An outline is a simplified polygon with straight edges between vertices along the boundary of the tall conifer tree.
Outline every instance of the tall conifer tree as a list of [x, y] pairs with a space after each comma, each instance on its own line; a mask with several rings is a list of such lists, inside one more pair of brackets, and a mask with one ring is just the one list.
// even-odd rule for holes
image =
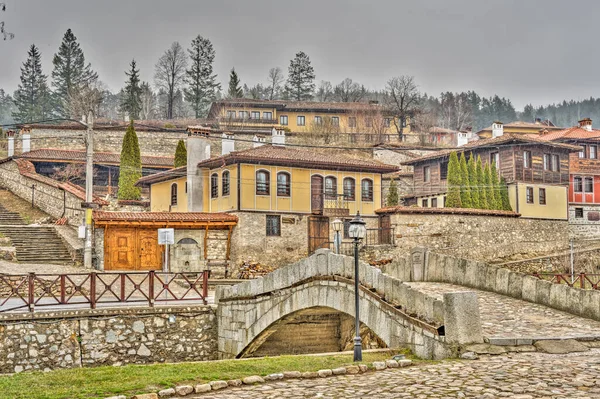
[[48, 118], [51, 113], [50, 93], [47, 84], [47, 77], [42, 73], [41, 60], [41, 54], [36, 46], [32, 44], [28, 52], [28, 57], [21, 68], [20, 84], [14, 94], [14, 102], [16, 109], [11, 116], [18, 122], [30, 122], [42, 120]]
[[398, 205], [399, 201], [398, 188], [397, 184], [393, 178], [392, 178], [390, 182], [390, 184], [386, 200], [386, 206], [394, 206]]
[[449, 157], [448, 172], [447, 180], [448, 188], [448, 192], [446, 200], [446, 207], [451, 208], [462, 208], [461, 197], [461, 170], [459, 160], [456, 152], [452, 152]]
[[183, 140], [179, 140], [176, 149], [174, 160], [174, 167], [176, 168], [180, 167], [188, 165], [187, 164], [187, 150], [185, 144]]
[[481, 158], [478, 154], [477, 159], [476, 168], [477, 184], [479, 195], [479, 209], [489, 209], [488, 206], [487, 194], [484, 175], [484, 171]]
[[234, 68], [231, 69], [230, 76], [228, 92], [228, 96], [231, 98], [242, 98], [243, 96], [243, 91], [240, 85], [240, 80]]
[[503, 209], [502, 199], [501, 196], [500, 185], [498, 173], [495, 162], [492, 162], [490, 171], [491, 177], [491, 183], [494, 201], [493, 204], [494, 204], [492, 209], [501, 210]]
[[471, 208], [473, 207], [472, 203], [470, 186], [469, 182], [469, 178], [468, 169], [466, 158], [464, 152], [462, 152], [460, 158], [460, 164], [461, 186], [461, 204], [463, 208]]
[[296, 54], [295, 58], [290, 61], [290, 65], [288, 69], [288, 78], [285, 87], [287, 95], [292, 99], [298, 101], [306, 101], [312, 99], [315, 88], [315, 84], [314, 81], [316, 77], [308, 55], [301, 51]]
[[476, 209], [480, 209], [480, 198], [478, 185], [477, 178], [476, 165], [476, 161], [474, 156], [471, 152], [467, 166], [468, 170], [469, 180], [469, 184], [471, 195], [471, 204], [472, 208]]
[[124, 136], [121, 154], [120, 166], [118, 200], [139, 200], [141, 196], [140, 188], [134, 185], [142, 175], [141, 158], [138, 138], [133, 125], [133, 121], [131, 121]]
[[142, 93], [142, 89], [140, 85], [139, 69], [136, 69], [136, 64], [135, 60], [132, 60], [129, 71], [125, 73], [127, 77], [126, 85], [123, 90], [120, 107], [121, 112], [126, 113], [131, 120], [139, 119], [142, 108], [142, 101], [141, 97]]
[[500, 179], [500, 192], [502, 208], [503, 210], [512, 211], [512, 206], [511, 208], [509, 197], [507, 184], [503, 176]]
[[191, 66], [186, 72], [186, 80], [187, 86], [184, 90], [185, 98], [191, 105], [197, 119], [204, 116], [208, 107], [216, 98], [217, 91], [220, 89], [220, 85], [216, 80], [217, 76], [213, 72], [213, 64], [215, 56], [215, 51], [210, 40], [198, 35], [192, 42], [192, 46], [188, 51], [191, 61]]
[[491, 178], [490, 164], [486, 162], [484, 169], [484, 183], [486, 195], [487, 205], [487, 209], [491, 210], [495, 209], [495, 198]]

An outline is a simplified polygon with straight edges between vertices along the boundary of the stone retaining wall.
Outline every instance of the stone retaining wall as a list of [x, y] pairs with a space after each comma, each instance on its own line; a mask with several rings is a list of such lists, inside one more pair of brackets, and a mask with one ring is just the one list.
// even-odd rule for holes
[[112, 365], [213, 360], [217, 358], [217, 329], [214, 306], [191, 306], [187, 307], [88, 310], [0, 316], [0, 356], [3, 360], [0, 364], [0, 373], [20, 372], [26, 370], [45, 370]]

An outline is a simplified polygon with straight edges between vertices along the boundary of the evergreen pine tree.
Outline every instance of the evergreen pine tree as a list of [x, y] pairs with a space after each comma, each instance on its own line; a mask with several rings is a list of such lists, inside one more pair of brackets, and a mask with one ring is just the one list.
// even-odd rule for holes
[[462, 208], [461, 197], [461, 170], [459, 160], [456, 152], [452, 152], [449, 157], [448, 172], [447, 180], [448, 188], [448, 192], [446, 200], [446, 207], [451, 208]]
[[490, 167], [489, 163], [486, 163], [484, 169], [484, 183], [486, 195], [487, 205], [487, 209], [493, 210], [495, 205], [494, 194], [491, 179], [491, 174]]
[[128, 78], [121, 98], [120, 111], [126, 113], [131, 120], [139, 119], [142, 108], [142, 101], [141, 97], [142, 93], [142, 89], [140, 85], [139, 69], [136, 69], [136, 64], [135, 60], [131, 60], [129, 72], [124, 72]]
[[238, 76], [233, 67], [230, 74], [230, 76], [228, 94], [229, 98], [242, 98], [243, 96], [243, 91], [241, 87], [240, 86], [240, 81]]
[[485, 184], [484, 173], [483, 165], [482, 164], [481, 158], [478, 154], [477, 158], [476, 169], [477, 182], [477, 186], [479, 194], [479, 209], [489, 209], [488, 206], [487, 193]]
[[394, 179], [392, 178], [390, 182], [390, 184], [386, 200], [386, 205], [389, 206], [397, 206], [399, 203], [398, 187]]
[[460, 158], [460, 164], [461, 186], [461, 204], [463, 208], [471, 208], [473, 207], [472, 203], [470, 186], [469, 182], [469, 178], [468, 169], [466, 158], [464, 152], [462, 152]]
[[192, 42], [192, 47], [188, 50], [191, 60], [191, 68], [186, 71], [186, 80], [187, 86], [184, 90], [185, 98], [191, 105], [197, 119], [204, 116], [209, 105], [216, 99], [217, 91], [220, 90], [220, 85], [216, 80], [217, 76], [213, 72], [213, 64], [215, 56], [215, 51], [210, 40], [198, 35]]
[[501, 209], [503, 210], [512, 211], [512, 206], [511, 208], [509, 197], [507, 184], [503, 176], [500, 179], [500, 194], [502, 207]]
[[183, 140], [179, 140], [176, 149], [174, 160], [174, 167], [176, 168], [180, 167], [188, 165], [187, 164], [187, 150], [185, 144]]
[[69, 103], [71, 94], [82, 86], [97, 79], [97, 74], [93, 72], [89, 63], [86, 66], [84, 55], [75, 36], [69, 28], [64, 36], [58, 52], [54, 55], [53, 62], [54, 68], [52, 74], [56, 107], [59, 115], [66, 117], [74, 116], [80, 119], [81, 115], [69, 115]]
[[471, 192], [471, 207], [475, 209], [480, 209], [480, 198], [478, 185], [477, 180], [476, 163], [475, 158], [471, 152], [467, 167], [468, 171], [470, 192]]
[[501, 199], [500, 185], [498, 173], [495, 163], [496, 162], [492, 162], [490, 171], [491, 177], [491, 184], [494, 200], [492, 209], [499, 210], [503, 210], [502, 197]]
[[290, 61], [290, 65], [288, 71], [288, 78], [285, 87], [286, 92], [291, 99], [298, 101], [304, 101], [309, 100], [312, 98], [315, 87], [315, 74], [309, 58], [303, 51], [296, 54], [294, 59]]
[[134, 185], [142, 176], [141, 159], [138, 138], [133, 125], [133, 121], [131, 121], [124, 136], [121, 154], [120, 165], [118, 200], [139, 200], [141, 196], [140, 188]]
[[12, 113], [12, 117], [18, 122], [29, 122], [41, 120], [48, 118], [51, 114], [50, 93], [47, 84], [47, 77], [42, 73], [41, 60], [41, 54], [35, 45], [31, 45], [28, 53], [28, 57], [21, 68], [20, 84], [14, 94], [14, 103], [16, 110]]

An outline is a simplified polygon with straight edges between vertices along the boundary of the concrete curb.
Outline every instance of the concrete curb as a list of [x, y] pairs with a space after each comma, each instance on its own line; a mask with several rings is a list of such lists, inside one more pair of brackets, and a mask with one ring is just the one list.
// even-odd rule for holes
[[[274, 373], [263, 377], [259, 376], [247, 376], [240, 380], [230, 380], [228, 381], [220, 380], [194, 386], [188, 385], [179, 385], [175, 387], [161, 390], [157, 392], [135, 395], [130, 399], [155, 399], [173, 397], [183, 397], [193, 393], [198, 394], [206, 393], [231, 387], [238, 387], [244, 385], [253, 385], [265, 383], [271, 381], [290, 379], [310, 379], [334, 377], [339, 375], [354, 374], [361, 374], [370, 371], [380, 371], [393, 368], [402, 368], [412, 366], [412, 360], [408, 359], [401, 359], [400, 361], [392, 360], [377, 362], [373, 362], [370, 367], [364, 364], [341, 367], [333, 369], [325, 369], [312, 372], [287, 371], [279, 373]], [[106, 399], [128, 399], [123, 395], [104, 398]]]

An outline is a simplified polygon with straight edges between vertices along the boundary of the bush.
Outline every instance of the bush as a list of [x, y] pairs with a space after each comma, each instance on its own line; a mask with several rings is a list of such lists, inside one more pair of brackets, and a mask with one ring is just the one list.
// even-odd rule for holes
[[133, 125], [133, 121], [131, 121], [124, 136], [121, 154], [119, 179], [118, 200], [139, 200], [141, 196], [140, 188], [134, 185], [142, 176], [141, 157], [139, 146], [138, 138]]
[[460, 166], [458, 158], [456, 152], [452, 152], [449, 157], [448, 172], [447, 180], [448, 184], [448, 194], [446, 200], [446, 207], [451, 208], [462, 208], [461, 199], [461, 183]]
[[174, 167], [176, 168], [180, 167], [188, 165], [187, 164], [187, 152], [184, 141], [179, 139], [176, 149], [174, 160]]

